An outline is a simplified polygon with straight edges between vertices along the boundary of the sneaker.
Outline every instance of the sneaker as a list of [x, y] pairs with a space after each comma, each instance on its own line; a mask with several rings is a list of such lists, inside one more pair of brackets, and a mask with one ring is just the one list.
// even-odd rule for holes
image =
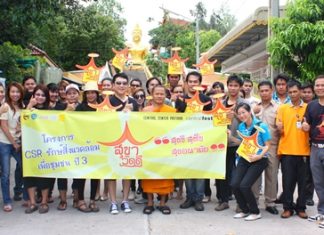
[[223, 203], [219, 203], [218, 207], [217, 205], [215, 209], [217, 211], [222, 211], [229, 208], [229, 206], [227, 202], [221, 202]]
[[246, 221], [254, 221], [263, 217], [261, 215], [260, 213], [258, 214], [251, 214], [244, 219]]
[[245, 218], [246, 217], [250, 215], [247, 213], [246, 213], [241, 212], [236, 214], [232, 217], [235, 219]]
[[142, 198], [135, 198], [134, 202], [136, 203], [134, 204], [145, 204], [149, 201], [148, 200], [141, 197]]
[[324, 221], [324, 215], [320, 214], [315, 214], [317, 215], [310, 216], [308, 217], [308, 221], [314, 222], [319, 221]]
[[319, 224], [319, 228], [324, 228], [324, 221], [323, 221]]
[[123, 201], [125, 202], [122, 202], [121, 206], [121, 210], [125, 212], [125, 213], [129, 213], [132, 212], [131, 206], [130, 208], [128, 201], [127, 203], [127, 201]]
[[211, 201], [211, 200], [210, 196], [205, 196], [202, 200], [203, 203], [207, 203]]
[[135, 191], [130, 191], [128, 198], [128, 200], [133, 201], [135, 198]]
[[118, 206], [116, 203], [112, 203], [110, 207], [110, 213], [113, 214], [118, 214], [119, 213]]

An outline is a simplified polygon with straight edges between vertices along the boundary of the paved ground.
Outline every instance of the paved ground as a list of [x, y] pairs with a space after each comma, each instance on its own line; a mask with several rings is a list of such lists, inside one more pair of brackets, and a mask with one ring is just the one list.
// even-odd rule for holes
[[[108, 211], [108, 202], [99, 202], [100, 212], [87, 214], [82, 213], [72, 208], [72, 199], [69, 199], [68, 209], [62, 212], [55, 209], [58, 203], [57, 192], [54, 193], [55, 198], [55, 202], [50, 205], [50, 212], [41, 216], [37, 211], [33, 214], [29, 215], [24, 214], [24, 209], [19, 201], [14, 203], [14, 210], [10, 213], [6, 213], [0, 210], [0, 234], [18, 234], [33, 235], [44, 234], [48, 235], [57, 234], [92, 234], [96, 235], [105, 234], [167, 234], [171, 235], [180, 234], [222, 234], [226, 235], [247, 234], [273, 235], [304, 234], [324, 234], [324, 229], [320, 229], [317, 224], [303, 220], [296, 216], [285, 220], [270, 214], [264, 210], [263, 201], [263, 197], [261, 197], [261, 211], [263, 218], [257, 221], [249, 222], [233, 219], [234, 211], [236, 206], [235, 201], [231, 201], [229, 209], [222, 212], [216, 212], [214, 208], [216, 204], [215, 193], [215, 187], [212, 185], [213, 193], [213, 197], [212, 202], [205, 204], [205, 212], [197, 212], [192, 208], [184, 210], [179, 208], [180, 201], [173, 199], [168, 202], [172, 210], [172, 215], [162, 215], [159, 211], [155, 211], [152, 215], [147, 216], [142, 213], [143, 206], [132, 203], [133, 212], [129, 214], [121, 213], [117, 215], [110, 215]], [[312, 214], [316, 213], [316, 206], [308, 207], [307, 213]], [[120, 186], [122, 182], [118, 182], [119, 199], [121, 197]], [[86, 195], [89, 195], [89, 182], [87, 182], [87, 190]], [[282, 213], [282, 206], [278, 204], [278, 208]]]

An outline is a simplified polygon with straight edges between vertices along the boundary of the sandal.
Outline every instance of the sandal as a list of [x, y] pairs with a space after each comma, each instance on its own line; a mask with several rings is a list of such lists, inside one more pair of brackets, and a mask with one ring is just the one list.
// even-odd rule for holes
[[100, 209], [99, 208], [96, 204], [95, 202], [91, 202], [89, 205], [89, 210], [90, 208], [91, 212], [99, 212]]
[[163, 213], [161, 214], [167, 215], [171, 214], [171, 210], [168, 206], [164, 205], [166, 206], [158, 206], [157, 209]]
[[26, 207], [27, 209], [28, 205], [28, 201], [24, 201], [21, 206], [24, 207]]
[[91, 209], [88, 207], [87, 206], [85, 202], [81, 202], [78, 206], [78, 208], [77, 209], [82, 212], [86, 213], [91, 212]]
[[26, 214], [30, 214], [36, 211], [37, 209], [38, 211], [38, 206], [34, 204], [33, 204], [29, 206], [28, 206], [25, 211]]
[[11, 212], [12, 210], [12, 205], [10, 204], [6, 204], [5, 206], [4, 204], [3, 211], [7, 212]]
[[51, 196], [52, 197], [48, 197], [47, 202], [48, 203], [53, 203], [54, 201], [53, 197]]
[[44, 214], [48, 212], [49, 211], [49, 207], [48, 204], [44, 203], [42, 204], [41, 204], [39, 208], [39, 212], [40, 214]]
[[79, 206], [79, 200], [75, 199], [73, 199], [73, 208], [76, 208], [76, 210]]
[[151, 214], [152, 214], [152, 213], [155, 209], [154, 210], [154, 206], [145, 206], [143, 210], [143, 213], [148, 215]]
[[65, 201], [60, 201], [60, 202], [57, 208], [58, 210], [63, 211], [67, 209], [67, 202]]
[[100, 201], [107, 201], [108, 200], [108, 196], [101, 196], [100, 199]]

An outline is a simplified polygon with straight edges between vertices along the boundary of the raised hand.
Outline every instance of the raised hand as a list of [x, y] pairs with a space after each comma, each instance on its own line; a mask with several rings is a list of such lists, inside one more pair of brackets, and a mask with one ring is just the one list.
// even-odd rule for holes
[[306, 118], [306, 117], [303, 118], [302, 127], [303, 131], [308, 132], [310, 130], [310, 126], [307, 121]]
[[281, 120], [279, 118], [276, 122], [277, 129], [280, 131], [281, 134], [283, 131], [283, 124]]
[[127, 99], [127, 102], [123, 110], [124, 112], [128, 112], [133, 110], [133, 104], [128, 102], [130, 101]]
[[35, 97], [32, 97], [29, 102], [27, 108], [27, 109], [31, 109], [35, 106], [37, 105], [37, 101]]
[[254, 114], [259, 114], [260, 113], [262, 109], [262, 105], [260, 104], [258, 104], [254, 106], [253, 110]]

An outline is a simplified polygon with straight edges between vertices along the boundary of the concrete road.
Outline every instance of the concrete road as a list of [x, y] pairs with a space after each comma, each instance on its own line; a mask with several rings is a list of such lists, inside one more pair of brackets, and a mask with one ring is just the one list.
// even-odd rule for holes
[[[14, 202], [12, 212], [6, 213], [0, 210], [0, 234], [15, 234], [34, 235], [43, 234], [47, 235], [88, 234], [98, 235], [103, 234], [130, 234], [134, 235], [139, 234], [167, 234], [171, 235], [182, 234], [217, 234], [232, 235], [241, 234], [276, 235], [305, 234], [309, 235], [324, 234], [324, 229], [320, 229], [317, 224], [301, 219], [296, 215], [288, 219], [281, 219], [279, 215], [272, 215], [264, 210], [263, 199], [261, 195], [260, 204], [262, 219], [252, 222], [248, 222], [238, 219], [233, 219], [234, 211], [236, 205], [235, 201], [230, 201], [230, 209], [220, 212], [214, 210], [216, 204], [215, 193], [215, 188], [212, 184], [213, 193], [211, 202], [205, 204], [205, 211], [199, 213], [192, 208], [184, 210], [179, 208], [181, 201], [173, 199], [168, 202], [172, 211], [172, 215], [162, 215], [162, 213], [156, 210], [149, 216], [142, 213], [143, 205], [138, 205], [131, 202], [133, 209], [133, 213], [127, 214], [121, 212], [117, 215], [110, 215], [108, 209], [108, 201], [104, 202], [98, 202], [101, 211], [97, 213], [82, 213], [72, 207], [72, 199], [69, 198], [67, 210], [62, 212], [56, 209], [59, 202], [57, 189], [54, 190], [55, 202], [50, 205], [50, 211], [46, 214], [39, 214], [38, 211], [28, 215], [24, 213], [24, 209], [21, 205], [21, 202]], [[306, 210], [309, 215], [316, 213], [316, 206], [311, 206]], [[87, 181], [85, 197], [89, 198], [89, 181]], [[121, 198], [121, 182], [118, 180], [118, 197]], [[282, 213], [282, 205], [278, 205], [279, 212]], [[73, 182], [69, 179], [69, 185]], [[0, 199], [2, 203], [2, 194]]]

